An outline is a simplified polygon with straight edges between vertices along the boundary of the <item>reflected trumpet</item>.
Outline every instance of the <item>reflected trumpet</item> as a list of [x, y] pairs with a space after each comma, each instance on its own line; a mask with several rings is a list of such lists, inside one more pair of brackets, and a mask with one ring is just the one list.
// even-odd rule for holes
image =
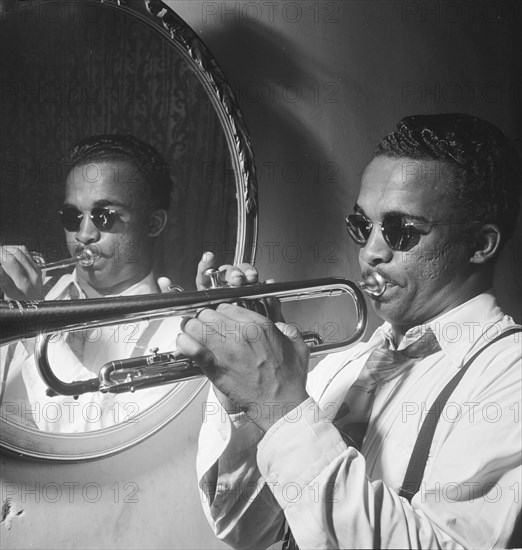
[[83, 249], [73, 257], [53, 262], [46, 262], [44, 257], [39, 252], [30, 252], [30, 254], [40, 269], [45, 274], [71, 266], [78, 263], [85, 267], [89, 267], [93, 265], [97, 257], [93, 251], [89, 249]]
[[[353, 299], [356, 317], [355, 328], [350, 336], [341, 341], [324, 342], [322, 337], [314, 332], [301, 333], [313, 356], [321, 355], [334, 350], [339, 351], [355, 344], [362, 338], [367, 324], [367, 308], [361, 288], [370, 294], [381, 291], [379, 285], [385, 287], [385, 283], [376, 278], [358, 283], [339, 278], [330, 278], [308, 281], [249, 285], [241, 287], [222, 287], [192, 292], [182, 292], [100, 299], [38, 302], [24, 302], [9, 300], [0, 304], [0, 344], [27, 338], [37, 337], [35, 356], [40, 374], [49, 388], [48, 395], [62, 394], [72, 396], [95, 391], [118, 393], [156, 386], [203, 376], [202, 371], [191, 361], [176, 351], [160, 353], [155, 348], [150, 355], [112, 361], [102, 366], [98, 376], [87, 380], [66, 382], [56, 377], [49, 363], [47, 351], [49, 341], [58, 333], [131, 322], [160, 319], [173, 315], [191, 315], [203, 309], [225, 303], [235, 303], [251, 309], [266, 311], [266, 299], [275, 298], [282, 302], [320, 298], [336, 298], [347, 295]], [[353, 324], [353, 318], [346, 319], [347, 324]]]

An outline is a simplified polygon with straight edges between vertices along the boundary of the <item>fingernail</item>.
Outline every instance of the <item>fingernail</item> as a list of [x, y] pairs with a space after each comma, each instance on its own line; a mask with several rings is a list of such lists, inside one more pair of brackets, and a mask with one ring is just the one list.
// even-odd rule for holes
[[180, 328], [183, 332], [185, 327], [185, 326], [187, 322], [191, 319], [193, 318], [189, 316], [182, 316], [182, 319], [180, 324]]

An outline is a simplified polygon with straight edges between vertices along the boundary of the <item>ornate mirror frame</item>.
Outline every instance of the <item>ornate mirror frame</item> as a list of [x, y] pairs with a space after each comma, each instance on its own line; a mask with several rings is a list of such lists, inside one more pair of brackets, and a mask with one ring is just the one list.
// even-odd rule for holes
[[[195, 32], [170, 8], [160, 0], [29, 0], [20, 4], [15, 0], [0, 0], [0, 22], [18, 10], [42, 6], [59, 8], [68, 4], [103, 5], [134, 18], [142, 24], [160, 34], [189, 66], [205, 91], [218, 117], [228, 145], [235, 179], [237, 206], [237, 229], [234, 262], [253, 262], [256, 248], [257, 230], [257, 192], [254, 159], [249, 136], [235, 97], [215, 59]], [[77, 461], [99, 458], [119, 452], [139, 443], [158, 431], [180, 414], [206, 384], [205, 378], [174, 384], [171, 391], [157, 402], [136, 417], [129, 410], [126, 418], [122, 418], [120, 423], [105, 429], [77, 434], [48, 433], [11, 421], [3, 403], [0, 413], [0, 445], [6, 450], [19, 456], [60, 461]]]

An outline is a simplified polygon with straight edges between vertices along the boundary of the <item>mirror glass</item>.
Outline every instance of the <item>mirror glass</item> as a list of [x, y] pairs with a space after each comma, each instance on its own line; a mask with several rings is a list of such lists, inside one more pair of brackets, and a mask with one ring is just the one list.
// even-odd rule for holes
[[[1, 121], [0, 132], [0, 243], [7, 251], [20, 244], [50, 263], [70, 257], [75, 233], [64, 231], [63, 205], [75, 207], [72, 224], [90, 226], [93, 232], [114, 234], [127, 223], [125, 207], [139, 212], [140, 207], [120, 183], [144, 178], [138, 164], [131, 166], [127, 160], [85, 161], [80, 176], [82, 186], [92, 183], [95, 190], [103, 177], [121, 186], [122, 210], [97, 196], [88, 204], [71, 191], [71, 148], [80, 141], [102, 135], [131, 136], [154, 148], [165, 162], [170, 178], [170, 206], [163, 231], [149, 233], [154, 239], [139, 246], [139, 238], [113, 243], [110, 253], [100, 244], [89, 245], [95, 255], [94, 270], [105, 260], [130, 271], [150, 256], [150, 264], [137, 288], [116, 287], [117, 293], [140, 294], [158, 292], [157, 277], [164, 276], [185, 290], [193, 290], [197, 264], [206, 249], [216, 253], [218, 264], [254, 260], [256, 225], [254, 172], [248, 136], [233, 96], [216, 62], [196, 34], [169, 8], [159, 1], [105, 2], [94, 0], [32, 1], [22, 2], [1, 1], [0, 50]], [[74, 460], [110, 454], [142, 440], [179, 414], [205, 383], [202, 378], [122, 394], [87, 393], [78, 397], [48, 396], [33, 361], [34, 346], [40, 337], [11, 342], [1, 347], [3, 397], [1, 408], [2, 445], [9, 450], [35, 457]], [[174, 316], [164, 321], [136, 321], [53, 336], [48, 353], [54, 373], [67, 382], [92, 378], [107, 361], [173, 350], [181, 319]], [[97, 292], [78, 297], [74, 282], [89, 282], [92, 272], [73, 267], [46, 273], [44, 280], [48, 300], [100, 297]]]

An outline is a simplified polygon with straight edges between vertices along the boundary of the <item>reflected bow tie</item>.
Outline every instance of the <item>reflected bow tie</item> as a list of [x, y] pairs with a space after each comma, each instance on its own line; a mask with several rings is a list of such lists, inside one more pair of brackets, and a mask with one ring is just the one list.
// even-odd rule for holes
[[[375, 393], [378, 385], [391, 380], [401, 375], [410, 369], [420, 360], [440, 350], [440, 346], [432, 330], [428, 329], [420, 338], [407, 347], [399, 351], [392, 350], [388, 348], [378, 348], [370, 354], [358, 378], [350, 388], [333, 422], [342, 434], [348, 444], [360, 450], [363, 442], [372, 410]], [[386, 345], [390, 346], [387, 339]]]

